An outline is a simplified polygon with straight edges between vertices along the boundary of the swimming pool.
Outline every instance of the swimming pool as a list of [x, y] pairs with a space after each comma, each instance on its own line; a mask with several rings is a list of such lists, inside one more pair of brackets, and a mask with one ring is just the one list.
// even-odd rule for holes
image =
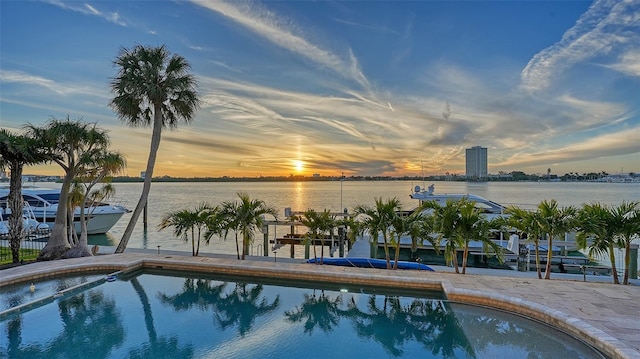
[[285, 358], [410, 358], [602, 358], [600, 354], [580, 341], [543, 324], [510, 314], [480, 307], [447, 302], [440, 292], [409, 291], [359, 286], [268, 280], [184, 272], [179, 273], [153, 270], [121, 275], [113, 282], [104, 281], [79, 293], [70, 293], [40, 307], [7, 316], [0, 324], [0, 357], [16, 358], [61, 357], [96, 358]]

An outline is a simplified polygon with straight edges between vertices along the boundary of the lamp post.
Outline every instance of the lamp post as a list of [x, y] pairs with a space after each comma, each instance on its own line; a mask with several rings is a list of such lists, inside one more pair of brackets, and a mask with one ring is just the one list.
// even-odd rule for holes
[[341, 173], [340, 182], [340, 208], [342, 211], [343, 205], [343, 188], [344, 172]]

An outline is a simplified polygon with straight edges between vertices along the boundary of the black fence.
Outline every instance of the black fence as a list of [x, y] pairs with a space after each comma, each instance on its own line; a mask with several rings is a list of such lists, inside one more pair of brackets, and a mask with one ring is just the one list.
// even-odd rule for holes
[[[48, 237], [48, 233], [39, 233], [36, 235], [31, 235], [25, 240], [21, 241], [20, 246], [20, 251], [19, 260], [22, 262], [34, 261], [38, 256], [40, 252], [45, 245]], [[9, 264], [13, 262], [13, 259], [8, 235], [0, 235], [0, 265]]]

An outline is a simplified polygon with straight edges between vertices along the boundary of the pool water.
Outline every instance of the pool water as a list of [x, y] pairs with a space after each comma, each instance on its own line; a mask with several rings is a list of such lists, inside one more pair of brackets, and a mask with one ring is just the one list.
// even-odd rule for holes
[[244, 278], [209, 277], [199, 274], [145, 271], [129, 275], [122, 275], [114, 282], [103, 282], [80, 293], [61, 297], [52, 302], [25, 312], [10, 314], [0, 322], [0, 358], [315, 358], [603, 358], [600, 354], [580, 341], [540, 323], [503, 312], [472, 306], [447, 302], [440, 294], [385, 290], [314, 283], [312, 288], [308, 283], [287, 284]]
[[63, 276], [50, 279], [35, 280], [30, 282], [13, 285], [4, 286], [0, 288], [0, 312], [31, 302], [36, 301], [54, 294], [63, 291], [92, 282], [104, 277], [104, 274], [89, 274], [83, 275]]

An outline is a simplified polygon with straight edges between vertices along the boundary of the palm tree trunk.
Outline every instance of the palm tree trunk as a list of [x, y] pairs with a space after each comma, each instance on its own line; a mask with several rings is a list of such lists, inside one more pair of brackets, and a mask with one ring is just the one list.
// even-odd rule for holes
[[72, 179], [74, 178], [73, 173], [67, 173], [64, 180], [61, 188], [54, 226], [48, 239], [47, 243], [38, 256], [38, 260], [51, 260], [56, 259], [63, 255], [70, 247], [67, 231], [67, 202]]
[[619, 279], [616, 266], [615, 259], [614, 248], [612, 242], [609, 246], [609, 254], [613, 279], [613, 283], [615, 284], [619, 284]]
[[629, 284], [629, 280], [630, 260], [630, 255], [631, 243], [629, 242], [628, 241], [625, 247], [625, 255], [624, 260], [625, 266], [624, 273], [623, 282], [624, 286]]
[[387, 265], [387, 269], [391, 269], [390, 260], [390, 256], [388, 242], [387, 238], [386, 233], [383, 232], [384, 247], [386, 263]]
[[399, 238], [398, 241], [395, 246], [395, 255], [393, 269], [396, 270], [397, 270], [400, 251], [400, 247]]
[[196, 247], [196, 251], [195, 256], [198, 256], [199, 254], [199, 250], [201, 237], [201, 233], [200, 229], [198, 229], [197, 242]]
[[147, 202], [152, 180], [153, 172], [161, 139], [162, 131], [162, 113], [160, 105], [154, 105], [154, 121], [150, 149], [141, 196], [133, 212], [130, 220], [116, 249], [115, 253], [123, 253], [126, 247], [141, 213]]
[[548, 244], [547, 257], [547, 261], [545, 269], [545, 275], [544, 279], [550, 279], [551, 275], [551, 271], [552, 251], [552, 237], [553, 237], [551, 233], [549, 233], [548, 236]]
[[539, 243], [537, 240], [535, 243], [535, 255], [536, 267], [537, 271], [538, 279], [542, 279], [542, 276], [540, 263], [539, 244]]
[[462, 274], [466, 274], [466, 270], [468, 255], [468, 241], [465, 241], [465, 244], [463, 254], [462, 273]]
[[152, 315], [150, 303], [147, 295], [142, 286], [139, 282], [137, 278], [134, 277], [131, 281], [132, 286], [133, 286], [136, 293], [137, 293], [143, 308], [145, 323], [148, 335], [151, 352], [156, 348], [157, 339], [157, 335], [154, 323], [153, 315]]
[[9, 208], [13, 209], [8, 221], [9, 225], [9, 233], [12, 258], [12, 263], [20, 263], [19, 252], [24, 230], [23, 225], [23, 220], [22, 216], [23, 212], [23, 198], [21, 193], [22, 183], [22, 174], [23, 166], [15, 165], [15, 164], [11, 167], [10, 182], [11, 186], [8, 207]]
[[240, 254], [239, 247], [238, 234], [236, 230], [235, 233], [235, 241], [236, 245], [237, 259], [240, 260]]
[[455, 247], [453, 250], [453, 254], [452, 259], [453, 265], [455, 269], [455, 273], [459, 274], [460, 273], [458, 265], [457, 256], [457, 250]]
[[312, 241], [313, 249], [314, 253], [314, 257], [316, 260], [316, 264], [320, 264], [319, 263], [317, 260], [317, 253], [316, 249], [315, 240], [317, 237], [318, 236], [314, 233]]
[[195, 229], [191, 228], [192, 249], [192, 256], [196, 256], [195, 241], [194, 230]]
[[244, 260], [245, 260], [246, 255], [249, 244], [249, 242], [248, 233], [243, 233], [243, 247], [241, 259]]

